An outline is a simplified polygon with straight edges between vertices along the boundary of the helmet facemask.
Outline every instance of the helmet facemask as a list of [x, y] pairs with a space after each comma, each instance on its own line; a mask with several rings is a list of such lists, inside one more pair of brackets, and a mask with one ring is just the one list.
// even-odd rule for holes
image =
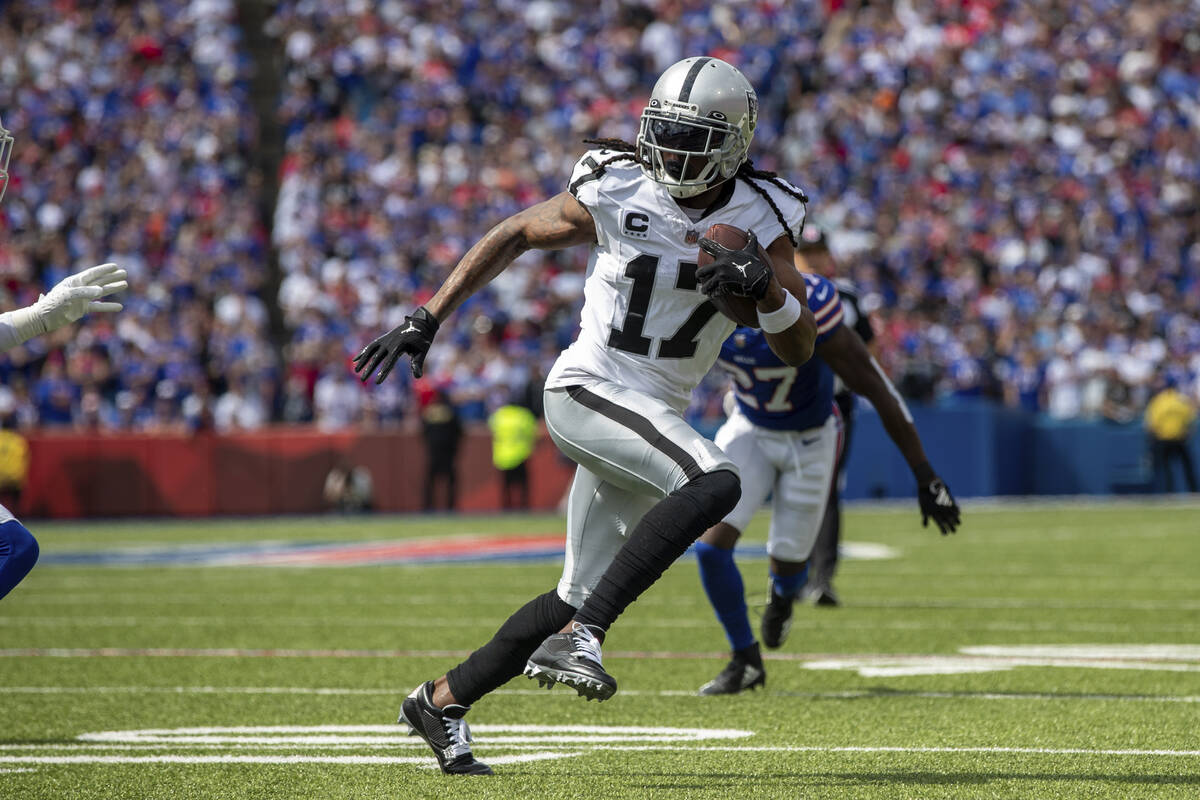
[[14, 143], [14, 139], [10, 132], [0, 124], [0, 200], [2, 200], [9, 182], [9, 178], [8, 167], [12, 152]]
[[658, 100], [653, 100], [642, 114], [637, 142], [637, 157], [646, 175], [666, 188], [673, 197], [684, 198], [695, 196], [732, 177], [744, 159], [747, 147], [740, 127], [723, 120], [702, 118], [679, 110], [667, 110], [656, 106]]

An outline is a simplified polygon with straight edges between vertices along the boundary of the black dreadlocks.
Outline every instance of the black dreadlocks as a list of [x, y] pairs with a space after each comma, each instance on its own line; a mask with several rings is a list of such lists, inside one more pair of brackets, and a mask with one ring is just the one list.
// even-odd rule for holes
[[[788, 185], [775, 172], [755, 168], [752, 161], [747, 158], [739, 167], [734, 177], [741, 179], [766, 201], [776, 216], [794, 248], [798, 249], [800, 244], [773, 198], [757, 181], [766, 181], [803, 203], [807, 205], [808, 197], [804, 192]], [[619, 138], [594, 138], [583, 140], [585, 144], [597, 145], [601, 148], [614, 151], [619, 154], [600, 162], [599, 166], [604, 167], [618, 161], [637, 161], [636, 145]]]

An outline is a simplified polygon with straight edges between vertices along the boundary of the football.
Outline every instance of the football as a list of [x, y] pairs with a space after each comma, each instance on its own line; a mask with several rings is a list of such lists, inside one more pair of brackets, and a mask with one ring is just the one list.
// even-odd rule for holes
[[[709, 298], [719, 312], [739, 325], [754, 327], [759, 327], [756, 303], [752, 298], [731, 295], [723, 295]], [[713, 225], [705, 232], [704, 236], [730, 249], [736, 250], [745, 247], [750, 237], [745, 231], [732, 225], [719, 223]], [[698, 265], [703, 266], [712, 262], [713, 257], [702, 249], [698, 253]], [[770, 257], [760, 243], [759, 254], [770, 265]]]

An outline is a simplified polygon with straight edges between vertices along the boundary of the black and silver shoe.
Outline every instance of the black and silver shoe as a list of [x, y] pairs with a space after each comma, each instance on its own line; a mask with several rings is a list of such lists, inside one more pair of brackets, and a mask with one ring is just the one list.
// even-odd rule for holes
[[[702, 696], [735, 694], [760, 687], [765, 687], [765, 672], [760, 657], [755, 664], [741, 651], [735, 651], [731, 660], [719, 674], [712, 680], [700, 687], [698, 694]], [[753, 647], [754, 652], [758, 653], [758, 646], [756, 643]]]
[[785, 642], [790, 631], [794, 602], [795, 598], [782, 596], [775, 592], [773, 586], [769, 591], [769, 600], [761, 621], [762, 642], [766, 647], [774, 649], [779, 647]]
[[579, 695], [591, 700], [603, 701], [614, 695], [617, 690], [617, 681], [603, 669], [600, 642], [585, 625], [574, 623], [569, 633], [556, 633], [545, 639], [528, 660], [524, 672], [526, 676], [538, 680], [540, 686], [550, 689], [557, 682], [573, 686]]
[[467, 723], [462, 719], [470, 706], [450, 705], [440, 709], [432, 703], [433, 682], [429, 681], [416, 688], [403, 702], [398, 722], [411, 728], [409, 735], [418, 735], [432, 748], [443, 774], [492, 775], [493, 771], [488, 765], [475, 759], [470, 746], [472, 741]]

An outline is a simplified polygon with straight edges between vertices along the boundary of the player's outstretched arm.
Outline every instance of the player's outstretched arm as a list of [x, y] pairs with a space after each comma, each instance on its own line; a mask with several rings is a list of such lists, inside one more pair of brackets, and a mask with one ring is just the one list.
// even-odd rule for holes
[[764, 312], [769, 313], [782, 310], [790, 294], [800, 306], [800, 315], [790, 327], [777, 333], [765, 332], [767, 341], [773, 352], [789, 366], [800, 366], [813, 355], [818, 325], [807, 301], [807, 288], [802, 276], [795, 268], [793, 258], [794, 250], [787, 236], [780, 236], [766, 249], [772, 260], [773, 276], [766, 295], [758, 304], [760, 320]]
[[376, 383], [381, 383], [391, 372], [401, 355], [410, 355], [413, 377], [420, 377], [423, 371], [423, 361], [441, 322], [469, 297], [496, 277], [520, 255], [531, 249], [554, 250], [597, 241], [595, 226], [589, 211], [571, 194], [564, 192], [509, 217], [495, 226], [467, 252], [429, 302], [406, 317], [403, 323], [366, 346], [354, 359], [354, 370], [364, 382], [379, 368]]
[[473, 294], [493, 279], [518, 257], [530, 249], [556, 250], [596, 241], [596, 231], [590, 212], [569, 192], [562, 193], [509, 217], [494, 227], [466, 253], [426, 307], [438, 320], [443, 320]]
[[818, 353], [852, 391], [867, 398], [879, 414], [885, 428], [913, 471], [918, 484], [918, 496], [924, 526], [931, 517], [943, 534], [954, 532], [960, 521], [960, 510], [949, 490], [930, 465], [911, 415], [899, 393], [869, 352], [856, 332], [840, 325], [831, 337], [817, 347]]
[[31, 306], [0, 315], [0, 350], [6, 350], [36, 336], [55, 330], [78, 320], [87, 313], [120, 311], [123, 306], [119, 302], [99, 300], [105, 296], [128, 288], [126, 271], [113, 263], [106, 263], [67, 277]]

